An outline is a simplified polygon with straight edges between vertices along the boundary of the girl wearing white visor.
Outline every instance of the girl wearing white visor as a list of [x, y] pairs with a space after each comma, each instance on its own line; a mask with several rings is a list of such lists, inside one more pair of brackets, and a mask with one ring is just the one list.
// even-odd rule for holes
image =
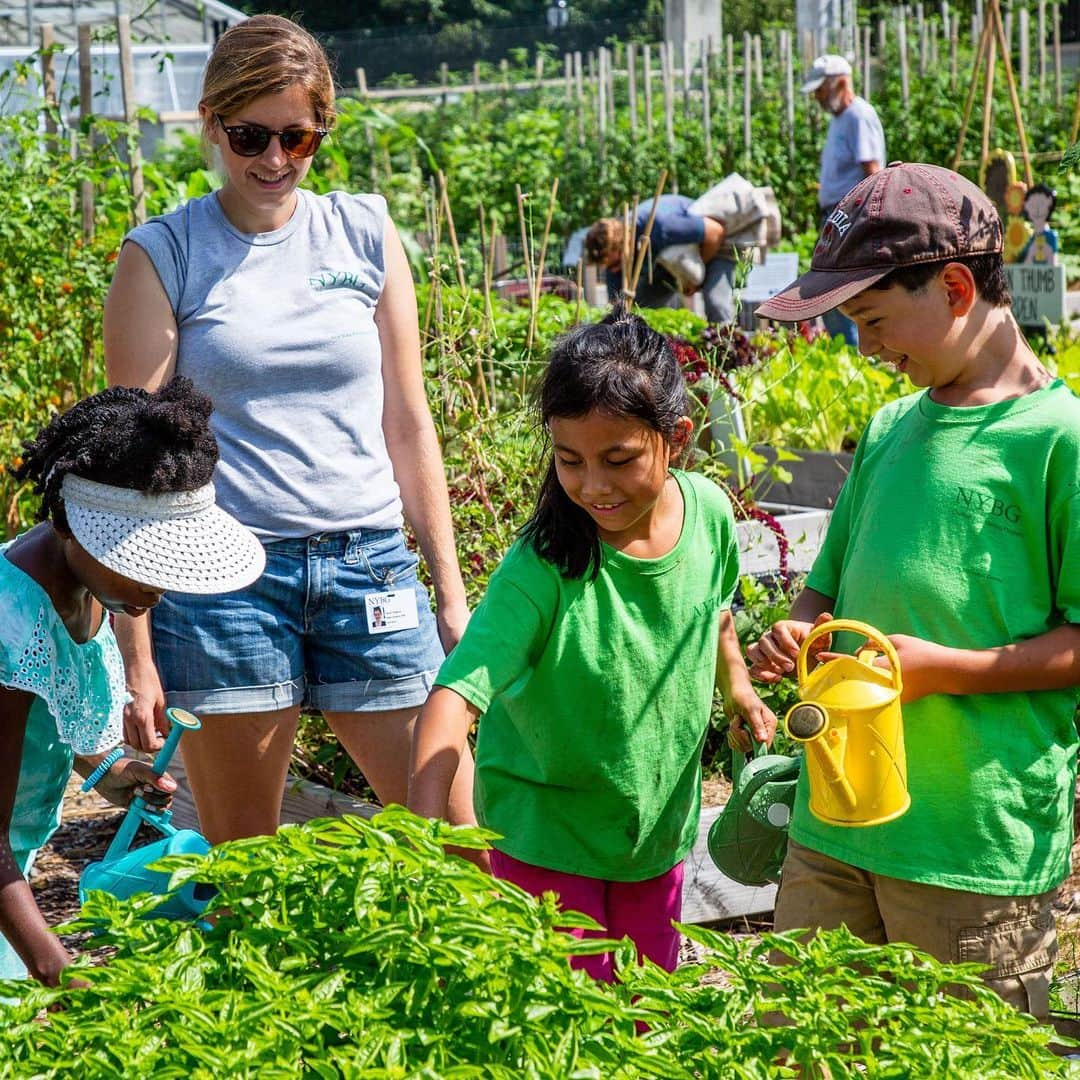
[[248, 584], [263, 571], [263, 549], [251, 533], [215, 505], [211, 477], [219, 452], [208, 422], [212, 404], [185, 379], [176, 378], [156, 393], [115, 387], [79, 402], [26, 443], [15, 478], [32, 482], [41, 499], [40, 523], [0, 548], [0, 806], [0, 978], [34, 977], [54, 986], [71, 957], [44, 921], [25, 879], [37, 851], [58, 827], [64, 791], [74, 766], [108, 801], [124, 807], [137, 792], [158, 805], [166, 805], [176, 784], [167, 774], [157, 778], [148, 764], [124, 757], [120, 744], [126, 693], [123, 666], [110, 623], [109, 611], [139, 617], [156, 604], [165, 589], [201, 593], [229, 591]]

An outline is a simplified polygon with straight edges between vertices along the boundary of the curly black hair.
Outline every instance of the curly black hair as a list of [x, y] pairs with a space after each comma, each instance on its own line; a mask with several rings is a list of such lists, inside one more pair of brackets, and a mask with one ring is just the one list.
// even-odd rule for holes
[[59, 528], [68, 529], [60, 491], [64, 477], [70, 473], [89, 480], [152, 494], [195, 490], [210, 482], [218, 457], [218, 445], [208, 423], [213, 403], [186, 378], [177, 375], [155, 393], [136, 388], [114, 387], [85, 398], [57, 416], [35, 437], [23, 443], [23, 461], [19, 467], [11, 470], [18, 481], [30, 480], [41, 497], [37, 520], [49, 519]]

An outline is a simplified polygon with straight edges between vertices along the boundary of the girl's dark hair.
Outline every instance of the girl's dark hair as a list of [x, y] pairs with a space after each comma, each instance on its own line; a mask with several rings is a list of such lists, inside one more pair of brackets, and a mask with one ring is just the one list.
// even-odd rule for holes
[[[614, 416], [638, 419], [670, 442], [675, 438], [678, 421], [689, 414], [689, 401], [678, 363], [667, 339], [619, 302], [600, 323], [578, 326], [555, 341], [537, 393], [536, 407], [545, 432], [551, 418], [580, 418], [595, 410]], [[602, 558], [599, 534], [592, 517], [568, 498], [559, 481], [551, 448], [535, 509], [520, 533], [540, 556], [554, 564], [566, 578], [596, 577]]]
[[33, 439], [23, 443], [23, 462], [13, 472], [17, 481], [30, 480], [42, 498], [37, 517], [66, 530], [68, 525], [59, 489], [67, 473], [98, 482], [151, 494], [194, 490], [210, 482], [218, 457], [217, 442], [208, 424], [213, 405], [208, 397], [195, 390], [189, 379], [177, 376], [156, 392], [124, 387], [110, 388], [79, 401], [66, 412], [57, 416]]

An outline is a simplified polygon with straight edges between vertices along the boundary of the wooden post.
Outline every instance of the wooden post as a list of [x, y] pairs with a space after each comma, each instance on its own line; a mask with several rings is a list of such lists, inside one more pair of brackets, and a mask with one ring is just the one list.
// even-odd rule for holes
[[[77, 43], [79, 74], [79, 106], [80, 124], [84, 132], [93, 111], [92, 104], [93, 85], [91, 51], [91, 24], [83, 23], [77, 27]], [[92, 180], [82, 180], [80, 188], [81, 226], [84, 241], [92, 240], [95, 228], [95, 195]], [[92, 132], [87, 132], [87, 137], [92, 143], [93, 137]]]
[[878, 53], [880, 57], [884, 58], [887, 41], [887, 23], [885, 17], [879, 17], [878, 22]]
[[1045, 0], [1038, 0], [1037, 11], [1037, 23], [1036, 27], [1038, 47], [1038, 94], [1040, 102], [1045, 100], [1047, 75], [1047, 55], [1046, 51], [1047, 39], [1046, 7]]
[[636, 55], [636, 43], [628, 42], [626, 48], [627, 82], [630, 129], [632, 136], [637, 134], [638, 122]]
[[909, 75], [907, 49], [906, 16], [903, 6], [899, 9], [898, 26], [898, 45], [900, 62], [902, 99], [905, 108], [909, 106], [910, 92]]
[[545, 65], [545, 54], [541, 51], [537, 51], [534, 63], [535, 65], [535, 79], [536, 87], [538, 91], [542, 90]]
[[445, 107], [448, 102], [448, 88], [449, 82], [448, 67], [448, 63], [444, 61], [440, 65], [440, 84], [442, 88], [442, 93], [440, 99], [441, 106]]
[[863, 95], [865, 99], [869, 101], [872, 95], [871, 76], [871, 28], [868, 23], [863, 29]]
[[510, 91], [509, 61], [504, 57], [500, 62], [500, 70], [502, 94], [504, 103], [508, 100]]
[[[993, 105], [993, 87], [995, 72], [997, 40], [991, 33], [987, 47], [987, 63], [984, 90], [984, 107], [982, 137], [980, 157], [980, 175], [985, 167], [989, 156], [989, 139], [992, 121]], [[993, 21], [993, 11], [988, 16], [987, 26]]]
[[607, 61], [607, 50], [602, 46], [598, 49], [597, 65], [598, 69], [597, 92], [597, 118], [600, 156], [602, 161], [605, 154], [605, 141], [607, 126], [607, 113], [606, 102], [607, 82], [605, 68]]
[[1003, 33], [1000, 10], [997, 0], [992, 0], [988, 20], [992, 22], [998, 37], [998, 44], [1001, 50], [1006, 79], [1024, 167], [1025, 183], [1030, 187], [1033, 183], [1031, 163], [1022, 111], [1013, 74], [1012, 66]]
[[726, 115], [730, 120], [734, 107], [734, 44], [732, 34], [727, 34], [725, 40], [726, 84]]
[[950, 9], [948, 0], [942, 0], [941, 7], [941, 16], [942, 34], [944, 39], [948, 40], [951, 35], [950, 28]]
[[616, 117], [616, 105], [614, 71], [617, 66], [614, 52], [609, 49], [606, 67], [607, 89], [608, 119], [609, 126], [614, 130]]
[[478, 62], [474, 62], [472, 70], [472, 97], [473, 113], [474, 119], [479, 118], [480, 106], [480, 68]]
[[934, 21], [928, 24], [930, 37], [929, 64], [930, 70], [934, 71], [938, 71], [939, 53], [939, 26], [938, 22]]
[[755, 71], [755, 81], [758, 92], [764, 90], [764, 81], [761, 34], [754, 34], [752, 39], [753, 43], [753, 52]]
[[700, 42], [700, 51], [702, 98], [702, 110], [705, 162], [707, 169], [711, 170], [712, 160], [711, 115], [709, 68], [709, 57], [707, 44], [704, 40]]
[[567, 52], [564, 55], [564, 83], [566, 106], [568, 110], [573, 107], [573, 59], [571, 53]]
[[686, 117], [691, 115], [691, 87], [693, 66], [691, 58], [691, 47], [689, 39], [684, 37], [682, 43], [682, 50], [681, 54], [682, 68], [683, 110]]
[[652, 138], [653, 121], [652, 76], [651, 47], [647, 42], [642, 48], [643, 67], [645, 127], [647, 137]]
[[917, 29], [919, 57], [919, 77], [925, 77], [927, 69], [928, 53], [927, 30], [927, 21], [924, 16], [921, 2], [916, 4]]
[[1018, 27], [1020, 40], [1019, 61], [1020, 88], [1022, 96], [1026, 99], [1030, 93], [1030, 27], [1029, 12], [1026, 7], [1021, 7], [1018, 12]]
[[784, 52], [786, 103], [786, 111], [789, 157], [793, 162], [795, 154], [795, 102], [793, 34], [785, 31]]
[[584, 83], [583, 60], [581, 51], [574, 51], [574, 67], [576, 88], [577, 108], [578, 141], [581, 146], [585, 145], [584, 96]]
[[744, 32], [743, 49], [743, 126], [744, 160], [745, 170], [749, 176], [751, 160], [751, 101], [753, 81], [752, 74], [752, 49], [751, 36], [749, 32]]
[[673, 92], [672, 51], [670, 42], [662, 42], [659, 47], [661, 51], [661, 61], [663, 84], [663, 100], [665, 135], [667, 148], [668, 168], [675, 176], [675, 146], [673, 124]]
[[959, 20], [957, 17], [953, 22], [949, 39], [950, 57], [950, 90], [955, 91], [958, 77], [958, 49], [959, 27]]
[[1062, 104], [1062, 59], [1060, 25], [1060, 3], [1056, 0], [1052, 0], [1052, 24], [1053, 46], [1054, 78], [1054, 96], [1055, 106], [1060, 108]]
[[[987, 23], [980, 34], [974, 53], [972, 69], [965, 102], [962, 112], [960, 129], [955, 153], [951, 166], [955, 171], [958, 167], [963, 153], [964, 143], [971, 114], [977, 87], [980, 66], [987, 52], [990, 29]], [[953, 43], [955, 56], [955, 48], [957, 27], [954, 25]], [[953, 76], [954, 82], [956, 73], [954, 68]]]
[[131, 48], [130, 15], [119, 15], [116, 20], [118, 39], [118, 54], [125, 121], [134, 131], [128, 138], [128, 167], [130, 188], [133, 200], [133, 214], [135, 225], [146, 222], [146, 204], [136, 100], [135, 95], [133, 62]]
[[51, 154], [56, 154], [58, 149], [55, 109], [57, 104], [54, 58], [52, 48], [55, 43], [54, 25], [47, 22], [39, 24], [41, 53], [40, 60], [45, 111], [46, 149]]

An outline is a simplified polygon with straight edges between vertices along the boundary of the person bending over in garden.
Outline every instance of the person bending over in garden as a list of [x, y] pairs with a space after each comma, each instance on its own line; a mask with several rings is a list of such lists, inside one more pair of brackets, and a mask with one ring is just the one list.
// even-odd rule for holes
[[[211, 842], [275, 832], [300, 709], [318, 709], [383, 802], [405, 802], [412, 726], [445, 653], [458, 641], [469, 616], [456, 556], [441, 456], [423, 385], [414, 287], [405, 253], [381, 195], [317, 194], [298, 188], [334, 118], [334, 88], [325, 55], [314, 38], [288, 19], [260, 14], [229, 29], [216, 44], [205, 74], [200, 110], [205, 141], [219, 153], [223, 188], [133, 230], [122, 249], [105, 309], [105, 349], [110, 382], [154, 388], [176, 371], [191, 378], [214, 402], [213, 424], [223, 452], [214, 478], [222, 505], [256, 533], [267, 549], [267, 571], [253, 586], [222, 601], [170, 591], [149, 620], [117, 620], [133, 700], [125, 720], [130, 740], [147, 750], [158, 745], [166, 701], [199, 714], [203, 728], [184, 739], [183, 756], [203, 830]], [[402, 535], [404, 509], [426, 558], [439, 605], [436, 620]], [[471, 758], [465, 755], [451, 801], [453, 820], [471, 822]], [[374, 608], [381, 607], [383, 626], [374, 626]]]
[[218, 451], [208, 423], [211, 403], [178, 378], [154, 395], [140, 390], [111, 389], [81, 401], [26, 443], [16, 479], [31, 482], [42, 497], [39, 524], [0, 547], [0, 583], [4, 598], [0, 627], [0, 933], [0, 978], [23, 978], [27, 973], [52, 986], [71, 959], [59, 939], [49, 931], [25, 880], [36, 853], [59, 825], [62, 799], [73, 766], [111, 802], [123, 807], [138, 793], [156, 805], [166, 805], [176, 784], [170, 776], [155, 776], [149, 764], [123, 757], [119, 748], [126, 695], [123, 667], [107, 612], [142, 620], [167, 588], [200, 591], [235, 588], [255, 578], [263, 566], [262, 548], [253, 536], [215, 506], [211, 476]]
[[[729, 323], [735, 318], [734, 297], [735, 261], [721, 254], [726, 234], [722, 222], [687, 211], [693, 200], [683, 195], [668, 194], [660, 196], [649, 237], [649, 249], [653, 255], [673, 245], [697, 244], [706, 270], [702, 290], [706, 316], [712, 322]], [[584, 244], [586, 260], [605, 269], [608, 293], [613, 300], [622, 295], [623, 286], [621, 265], [624, 247], [625, 225], [620, 218], [603, 218], [593, 224], [586, 235]], [[680, 287], [673, 275], [647, 254], [635, 295], [635, 301], [640, 307], [680, 307]], [[629, 250], [635, 251], [636, 237], [644, 233], [654, 201], [651, 197], [638, 206], [635, 221], [635, 240]]]
[[[476, 808], [482, 824], [502, 834], [490, 856], [493, 873], [537, 894], [554, 890], [566, 909], [584, 911], [617, 939], [629, 934], [641, 953], [669, 971], [676, 967], [684, 858], [697, 836], [700, 802], [700, 755], [717, 683], [738, 731], [769, 742], [776, 720], [752, 689], [729, 609], [739, 575], [732, 507], [719, 487], [701, 476], [672, 468], [690, 445], [692, 427], [682, 375], [666, 340], [620, 306], [599, 324], [577, 327], [556, 342], [539, 390], [539, 413], [554, 448], [532, 516], [495, 572], [461, 642], [444, 664], [417, 726], [410, 781], [410, 808], [426, 816], [446, 816], [448, 794], [472, 723], [478, 717]], [[611, 956], [581, 957], [579, 965], [601, 980], [612, 979]]]
[[[837, 304], [858, 326], [861, 353], [896, 365], [921, 390], [884, 407], [869, 422], [831, 519], [823, 547], [790, 614], [748, 650], [753, 674], [770, 684], [791, 675], [800, 645], [814, 624], [832, 616], [862, 620], [889, 635], [901, 661], [910, 810], [892, 822], [868, 828], [832, 827], [810, 814], [806, 773], [801, 777], [776, 909], [776, 929], [835, 927], [843, 923], [868, 942], [908, 942], [944, 961], [982, 962], [988, 985], [1021, 1010], [1045, 1019], [1056, 941], [1051, 899], [1069, 869], [1078, 736], [1074, 721], [1080, 673], [1080, 400], [1039, 363], [1014, 321], [1002, 265], [1002, 229], [995, 208], [976, 186], [947, 169], [907, 163], [888, 167], [859, 183], [830, 215], [815, 249], [810, 271], [758, 310], [769, 318], [801, 321]], [[834, 646], [845, 650], [858, 643], [847, 635]]]

